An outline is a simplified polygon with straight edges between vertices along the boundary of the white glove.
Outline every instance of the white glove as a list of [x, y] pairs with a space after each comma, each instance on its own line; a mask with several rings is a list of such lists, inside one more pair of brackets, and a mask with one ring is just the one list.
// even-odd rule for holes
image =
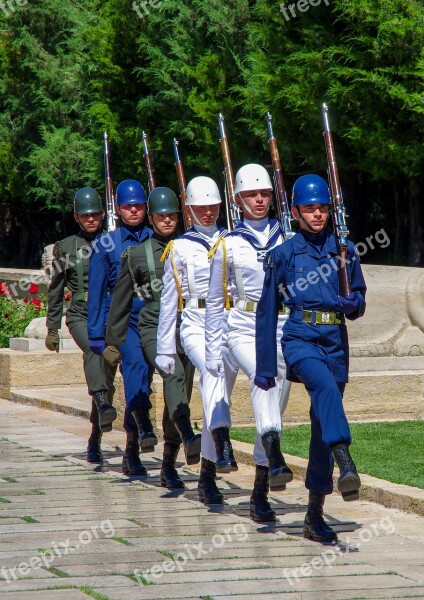
[[208, 372], [212, 375], [216, 377], [225, 377], [224, 364], [222, 359], [215, 359], [211, 360], [206, 360], [205, 365], [206, 368]]
[[162, 370], [165, 374], [173, 374], [175, 371], [175, 355], [162, 354], [156, 356], [155, 362], [158, 368]]

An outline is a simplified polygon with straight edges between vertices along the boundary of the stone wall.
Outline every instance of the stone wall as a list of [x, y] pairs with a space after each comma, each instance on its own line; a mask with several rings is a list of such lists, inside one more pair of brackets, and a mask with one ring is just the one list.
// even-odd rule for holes
[[[368, 287], [367, 298], [367, 310], [364, 317], [348, 325], [351, 345], [351, 371], [345, 397], [346, 410], [351, 419], [403, 419], [424, 417], [424, 270], [416, 268], [373, 266], [365, 265], [364, 272]], [[22, 352], [3, 349], [0, 353], [0, 396], [10, 398], [10, 388], [84, 384], [82, 357], [80, 351], [62, 351], [58, 354], [40, 350], [32, 352]], [[239, 375], [233, 395], [232, 410], [234, 424], [253, 424], [248, 381], [245, 376]], [[302, 385], [293, 384], [288, 407], [284, 418], [288, 422], [308, 421], [309, 399]], [[153, 397], [156, 419], [160, 424], [163, 407], [161, 378], [156, 374], [154, 382], [155, 393]], [[192, 413], [194, 420], [201, 422], [202, 414], [199, 393], [195, 383], [192, 404]], [[123, 395], [122, 382], [117, 378], [117, 402], [123, 407]], [[16, 278], [20, 275], [16, 270], [10, 270]], [[6, 270], [1, 270], [0, 277], [4, 274]], [[24, 270], [23, 275], [31, 273]]]

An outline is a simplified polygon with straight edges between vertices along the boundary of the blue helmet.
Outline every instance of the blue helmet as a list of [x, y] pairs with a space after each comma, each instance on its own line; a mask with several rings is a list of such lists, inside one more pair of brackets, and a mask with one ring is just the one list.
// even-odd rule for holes
[[313, 174], [309, 174], [299, 177], [294, 184], [292, 192], [292, 206], [318, 204], [330, 204], [331, 202], [329, 190], [326, 181], [321, 177]]
[[136, 180], [129, 179], [123, 181], [117, 186], [116, 191], [116, 205], [133, 204], [147, 204], [147, 199], [145, 191], [142, 185]]

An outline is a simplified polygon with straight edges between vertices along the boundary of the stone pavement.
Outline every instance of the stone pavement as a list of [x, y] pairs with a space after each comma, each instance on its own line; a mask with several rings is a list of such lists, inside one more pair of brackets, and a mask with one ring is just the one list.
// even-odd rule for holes
[[279, 517], [276, 526], [255, 525], [248, 517], [248, 502], [253, 479], [253, 467], [243, 465], [219, 483], [225, 492], [226, 504], [222, 510], [206, 508], [196, 500], [196, 474], [182, 465], [180, 471], [188, 487], [185, 491], [172, 493], [159, 486], [160, 450], [146, 456], [147, 478], [127, 478], [119, 472], [125, 434], [120, 431], [105, 435], [107, 462], [102, 467], [89, 465], [83, 460], [89, 424], [82, 418], [0, 400], [0, 600], [83, 600], [91, 597], [100, 600], [176, 599], [219, 600], [234, 598], [240, 600], [275, 599], [300, 600], [402, 598], [424, 598], [424, 518], [365, 501], [345, 504], [336, 493], [326, 501], [326, 517], [340, 535], [338, 546], [324, 546], [305, 540], [301, 534], [307, 496], [302, 481], [297, 479], [283, 492], [272, 494], [272, 503]]

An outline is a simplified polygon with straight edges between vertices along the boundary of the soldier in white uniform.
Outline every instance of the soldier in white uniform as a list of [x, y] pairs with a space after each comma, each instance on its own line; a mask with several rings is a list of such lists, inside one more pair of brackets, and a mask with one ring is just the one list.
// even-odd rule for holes
[[[264, 276], [263, 261], [267, 252], [284, 241], [278, 221], [269, 219], [268, 213], [272, 198], [272, 185], [266, 168], [256, 164], [249, 164], [242, 167], [236, 175], [236, 187], [237, 201], [242, 210], [244, 219], [225, 239], [219, 240], [210, 253], [212, 258], [210, 283], [206, 306], [206, 359], [209, 363], [221, 361], [223, 308], [229, 296], [233, 296], [234, 306], [228, 317], [228, 346], [235, 361], [248, 377], [250, 381], [251, 396], [257, 431], [254, 452], [254, 460], [256, 467], [255, 483], [250, 502], [250, 515], [256, 521], [274, 521], [275, 515], [268, 502], [269, 487], [274, 490], [284, 489], [286, 483], [293, 478], [292, 471], [287, 467], [280, 449], [281, 415], [286, 406], [291, 385], [287, 380], [284, 360], [281, 350], [278, 356], [278, 375], [275, 386], [267, 391], [261, 388], [261, 381], [255, 381], [256, 361], [255, 341], [256, 307], [262, 292]], [[278, 328], [275, 333], [278, 341], [282, 326], [287, 318], [285, 314], [280, 314]]]
[[[227, 390], [231, 391], [237, 372], [230, 358], [228, 349], [224, 349], [220, 362], [209, 364], [205, 359], [205, 317], [206, 297], [209, 285], [210, 269], [208, 253], [217, 240], [228, 233], [226, 229], [219, 229], [216, 223], [219, 213], [221, 198], [217, 185], [211, 178], [200, 176], [190, 181], [187, 187], [187, 203], [192, 214], [194, 225], [181, 237], [169, 244], [164, 253], [166, 257], [158, 332], [156, 365], [166, 372], [172, 372], [175, 367], [175, 330], [178, 310], [182, 310], [180, 336], [185, 352], [200, 373], [199, 386], [202, 398], [204, 415], [201, 448], [202, 459], [198, 489], [199, 499], [206, 504], [219, 504], [223, 502], [223, 497], [215, 483], [216, 472], [227, 472], [238, 469], [234, 458], [229, 437], [230, 419], [229, 395]], [[226, 320], [223, 306], [220, 315], [224, 328]]]

